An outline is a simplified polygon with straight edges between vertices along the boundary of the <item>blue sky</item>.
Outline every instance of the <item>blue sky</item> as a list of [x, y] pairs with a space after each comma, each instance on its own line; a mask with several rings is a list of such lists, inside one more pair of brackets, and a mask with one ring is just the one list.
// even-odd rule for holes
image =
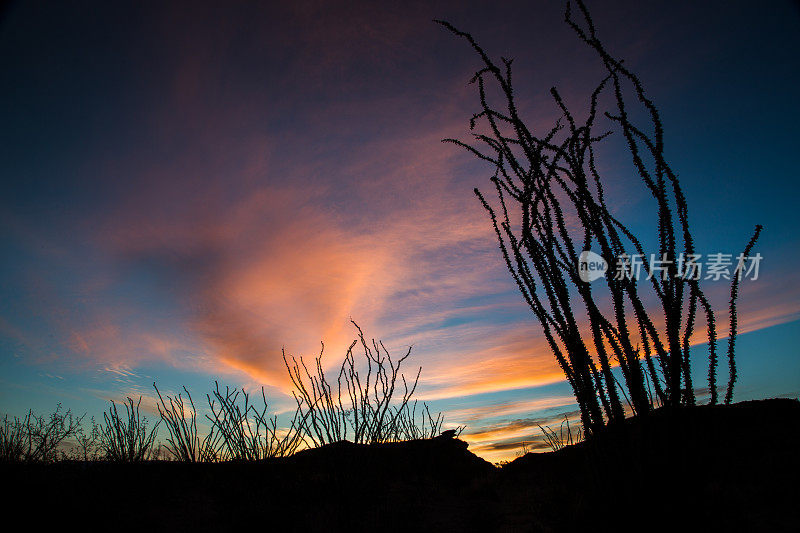
[[[539, 430], [518, 420], [539, 420], [573, 409], [569, 393], [531, 315], [505, 271], [485, 215], [472, 194], [473, 186], [485, 187], [491, 170], [439, 139], [468, 135], [468, 118], [479, 106], [469, 79], [479, 64], [471, 49], [430, 21], [441, 17], [474, 34], [488, 52], [515, 58], [515, 84], [528, 123], [546, 128], [558, 115], [546, 91], [555, 84], [573, 106], [581, 106], [601, 73], [597, 60], [564, 26], [561, 2], [536, 2], [460, 2], [385, 4], [312, 2], [247, 4], [15, 3], [6, 8], [0, 26], [0, 174], [0, 411], [49, 410], [59, 401], [77, 411], [99, 414], [109, 399], [151, 393], [152, 380], [173, 391], [183, 384], [201, 398], [215, 379], [251, 388], [264, 385], [276, 409], [292, 405], [280, 351], [311, 355], [324, 340], [333, 365], [354, 335], [350, 317], [396, 352], [414, 346], [409, 364], [424, 367], [419, 394], [474, 434], [472, 448], [494, 459], [503, 456], [491, 446], [525, 439]], [[683, 182], [699, 251], [739, 253], [757, 222], [766, 227], [756, 249], [764, 256], [759, 280], [742, 286], [741, 380], [736, 399], [799, 393], [797, 335], [800, 311], [796, 134], [800, 10], [794, 2], [775, 2], [766, 7], [746, 2], [625, 2], [590, 3], [602, 40], [640, 76], [664, 118], [668, 157]], [[615, 209], [644, 239], [653, 238], [652, 210], [642, 186], [635, 186], [627, 158], [611, 138], [603, 160]], [[709, 285], [713, 305], [725, 314], [728, 285]], [[704, 374], [702, 350], [695, 358], [695, 373]]]

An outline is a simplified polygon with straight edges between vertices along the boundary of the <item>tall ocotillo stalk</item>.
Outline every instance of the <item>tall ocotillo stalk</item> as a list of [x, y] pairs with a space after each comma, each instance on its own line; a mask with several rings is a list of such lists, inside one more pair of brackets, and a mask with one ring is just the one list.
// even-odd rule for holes
[[725, 398], [725, 403], [730, 404], [732, 400], [734, 386], [737, 379], [737, 373], [734, 355], [735, 341], [737, 333], [738, 323], [736, 303], [738, 298], [738, 284], [744, 274], [744, 261], [748, 256], [759, 236], [762, 229], [762, 225], [757, 225], [754, 233], [737, 262], [737, 266], [732, 278], [729, 305], [730, 324], [728, 341], [729, 381]]
[[[540, 322], [545, 337], [574, 392], [587, 437], [607, 422], [621, 420], [625, 415], [620, 392], [634, 414], [645, 415], [656, 405], [692, 405], [695, 401], [689, 362], [689, 340], [695, 328], [698, 306], [705, 315], [710, 360], [709, 383], [716, 403], [716, 325], [712, 308], [699, 283], [699, 271], [688, 270], [696, 255], [688, 218], [688, 208], [680, 183], [666, 160], [661, 118], [638, 78], [608, 52], [597, 37], [595, 26], [585, 5], [578, 1], [582, 22], [575, 21], [568, 2], [564, 20], [599, 57], [607, 73], [590, 95], [585, 121], [580, 122], [554, 87], [550, 93], [562, 116], [551, 129], [539, 135], [532, 132], [520, 116], [512, 83], [512, 61], [501, 57], [502, 66], [495, 63], [470, 35], [443, 21], [437, 21], [453, 33], [467, 40], [483, 64], [470, 81], [477, 85], [481, 110], [470, 119], [470, 129], [480, 148], [453, 138], [443, 140], [462, 147], [495, 168], [491, 179], [498, 201], [493, 206], [477, 188], [474, 192], [489, 215], [505, 262], [524, 299]], [[604, 183], [598, 169], [594, 146], [616, 130], [621, 132], [636, 171], [657, 204], [658, 261], [635, 264], [635, 257], [647, 257], [642, 241], [612, 213], [606, 202]], [[606, 314], [593, 287], [580, 276], [579, 255], [595, 246], [614, 272], [604, 278], [612, 309]], [[643, 107], [648, 127], [633, 123], [633, 106]], [[660, 301], [660, 312], [644, 306], [648, 291]], [[732, 336], [735, 332], [736, 282], [732, 287]], [[600, 99], [610, 93], [611, 111], [600, 112]], [[500, 108], [489, 96], [489, 85], [500, 91]], [[611, 367], [618, 363], [625, 385], [618, 383]], [[644, 270], [648, 283], [637, 284], [636, 268]], [[606, 118], [610, 130], [597, 131], [598, 118]], [[735, 378], [732, 340], [729, 352], [732, 383]], [[758, 229], [744, 254], [748, 254], [758, 235]], [[588, 327], [581, 326], [580, 316], [588, 317]], [[576, 292], [583, 308], [572, 302]]]

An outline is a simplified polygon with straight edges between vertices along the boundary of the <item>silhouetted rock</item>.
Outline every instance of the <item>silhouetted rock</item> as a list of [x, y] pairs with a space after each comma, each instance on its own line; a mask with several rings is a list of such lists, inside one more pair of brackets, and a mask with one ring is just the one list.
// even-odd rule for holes
[[659, 409], [645, 419], [629, 419], [616, 427], [611, 427], [591, 441], [546, 454], [527, 454], [506, 465], [502, 471], [503, 492], [509, 496], [504, 516], [515, 516], [522, 522], [534, 522], [569, 530], [590, 527], [619, 527], [644, 529], [762, 531], [796, 531], [800, 513], [796, 505], [796, 485], [800, 467], [796, 444], [800, 435], [800, 402], [788, 398], [738, 403], [728, 406], [704, 406], [695, 408]]

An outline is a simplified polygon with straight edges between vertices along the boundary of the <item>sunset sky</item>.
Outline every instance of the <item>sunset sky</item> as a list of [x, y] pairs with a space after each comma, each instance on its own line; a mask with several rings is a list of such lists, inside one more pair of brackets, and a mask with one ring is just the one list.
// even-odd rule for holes
[[[579, 109], [601, 76], [601, 64], [564, 24], [562, 2], [531, 0], [515, 2], [266, 2], [170, 3], [146, 2], [12, 3], [0, 17], [0, 414], [52, 410], [58, 401], [77, 412], [98, 416], [111, 399], [153, 394], [152, 381], [168, 392], [185, 385], [200, 399], [216, 380], [254, 390], [263, 385], [276, 411], [293, 407], [280, 350], [312, 358], [324, 340], [328, 363], [337, 365], [355, 334], [350, 318], [397, 354], [414, 345], [406, 372], [423, 367], [418, 397], [444, 412], [449, 425], [464, 424], [471, 450], [493, 461], [512, 456], [520, 442], [540, 435], [537, 424], [577, 408], [533, 317], [505, 269], [488, 220], [471, 189], [485, 186], [492, 170], [441, 138], [468, 138], [469, 116], [478, 109], [476, 88], [467, 83], [480, 64], [469, 46], [430, 21], [440, 17], [473, 34], [490, 54], [515, 58], [515, 84], [526, 120], [544, 129], [558, 116], [547, 91], [554, 85]], [[606, 46], [640, 76], [665, 119], [667, 155], [685, 187], [699, 252], [740, 253], [757, 222], [765, 226], [757, 250], [764, 256], [758, 280], [744, 283], [741, 295], [740, 380], [735, 399], [800, 394], [800, 254], [797, 145], [800, 30], [798, 3], [623, 1], [589, 3]], [[610, 204], [639, 232], [652, 238], [652, 201], [633, 179], [626, 153], [605, 159]], [[708, 282], [707, 289], [724, 325], [728, 284]], [[694, 366], [701, 386], [705, 369], [700, 345]]]

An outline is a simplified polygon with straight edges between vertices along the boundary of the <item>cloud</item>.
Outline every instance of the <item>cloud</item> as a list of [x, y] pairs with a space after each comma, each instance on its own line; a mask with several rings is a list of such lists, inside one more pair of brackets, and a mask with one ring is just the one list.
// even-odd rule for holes
[[[201, 177], [215, 172], [199, 168], [192, 174], [200, 180], [192, 193], [174, 211], [164, 205], [174, 202], [173, 194], [158, 186], [140, 191], [138, 200], [122, 206], [100, 225], [95, 237], [121, 270], [144, 270], [179, 301], [182, 324], [203, 341], [207, 358], [224, 368], [237, 370], [270, 384], [285, 383], [285, 372], [279, 353], [283, 345], [292, 353], [309, 353], [322, 339], [335, 350], [348, 343], [353, 334], [347, 318], [367, 321], [369, 329], [381, 327], [396, 337], [408, 334], [424, 323], [434, 323], [464, 314], [475, 316], [475, 310], [490, 307], [467, 305], [454, 312], [447, 309], [463, 300], [480, 296], [487, 290], [506, 290], [507, 284], [498, 283], [500, 266], [484, 260], [491, 241], [483, 220], [463, 220], [461, 201], [437, 200], [453, 172], [448, 171], [449, 154], [431, 140], [403, 139], [385, 140], [368, 145], [372, 159], [360, 155], [358, 169], [346, 166], [338, 172], [370, 174], [381, 164], [390, 169], [369, 182], [383, 182], [390, 194], [381, 196], [368, 187], [353, 189], [351, 205], [330, 207], [317, 193], [309, 193], [301, 175], [314, 169], [297, 168], [296, 186], [239, 178], [249, 186], [222, 202], [218, 188], [213, 184], [204, 191], [202, 186], [212, 180]], [[104, 324], [73, 333], [73, 348], [84, 353], [93, 352], [102, 359], [113, 355], [99, 353], [98, 347], [119, 341], [127, 326]], [[157, 346], [164, 356], [178, 347], [162, 338], [147, 351], [154, 355]], [[418, 182], [412, 190], [397, 190], [393, 183]], [[420, 178], [410, 166], [424, 166], [431, 174]], [[253, 171], [269, 175], [274, 171], [268, 164]], [[431, 192], [417, 199], [420, 189]], [[423, 144], [436, 147], [424, 152]]]
[[571, 396], [556, 396], [526, 400], [494, 402], [472, 407], [448, 410], [448, 420], [467, 423], [477, 422], [491, 418], [508, 416], [514, 414], [526, 413], [559, 408], [574, 405], [575, 399]]

